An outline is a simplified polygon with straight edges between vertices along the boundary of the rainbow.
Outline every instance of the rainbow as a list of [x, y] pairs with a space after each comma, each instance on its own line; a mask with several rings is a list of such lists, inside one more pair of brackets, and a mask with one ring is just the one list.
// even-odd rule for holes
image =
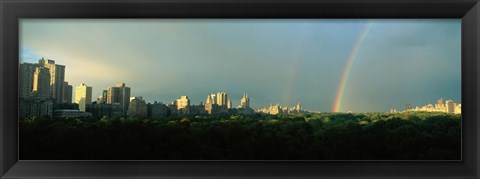
[[293, 97], [295, 84], [295, 81], [297, 77], [299, 68], [299, 64], [301, 63], [303, 53], [306, 42], [311, 34], [310, 30], [309, 32], [304, 32], [299, 38], [298, 47], [293, 57], [293, 61], [292, 68], [291, 67], [289, 78], [286, 84], [287, 84], [286, 89], [287, 89], [285, 97], [285, 104], [290, 105], [291, 102]]
[[353, 64], [357, 56], [358, 52], [368, 33], [372, 25], [372, 23], [369, 19], [364, 27], [362, 31], [356, 40], [356, 41], [348, 57], [348, 60], [346, 65], [344, 68], [338, 88], [337, 87], [337, 92], [334, 103], [333, 103], [332, 107], [332, 111], [335, 112], [340, 112], [340, 109], [342, 101], [344, 94], [346, 82], [348, 81], [349, 74]]

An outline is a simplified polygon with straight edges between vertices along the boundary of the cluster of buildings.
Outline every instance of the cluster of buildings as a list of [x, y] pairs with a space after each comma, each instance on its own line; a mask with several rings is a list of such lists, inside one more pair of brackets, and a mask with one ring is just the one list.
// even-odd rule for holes
[[164, 117], [173, 116], [189, 115], [206, 114], [253, 114], [254, 110], [250, 106], [250, 100], [246, 94], [242, 97], [240, 104], [237, 108], [232, 107], [232, 102], [228, 97], [226, 92], [219, 92], [215, 94], [211, 93], [207, 95], [205, 102], [200, 102], [200, 104], [196, 105], [191, 104], [190, 99], [186, 96], [182, 96], [169, 104], [165, 104], [161, 102], [147, 103], [140, 97], [131, 97], [130, 104], [128, 108], [127, 115], [131, 116], [146, 117], [153, 119], [160, 119]]
[[303, 113], [304, 111], [301, 106], [299, 102], [298, 104], [292, 107], [284, 106], [282, 106], [278, 104], [272, 105], [271, 103], [269, 107], [266, 107], [255, 110], [257, 111], [255, 112], [269, 114], [273, 115], [282, 114], [294, 114]]
[[[407, 104], [405, 106], [405, 110], [401, 112], [408, 111], [416, 111], [435, 112], [441, 112], [455, 114], [461, 114], [461, 103], [456, 103], [452, 100], [446, 100], [444, 103], [443, 98], [439, 98], [441, 99], [438, 99], [436, 104], [428, 104], [423, 106], [419, 106], [413, 107], [411, 105]], [[390, 111], [391, 113], [395, 113], [400, 112], [395, 109], [391, 109]]]
[[[20, 63], [19, 67], [20, 75], [19, 95], [20, 109], [20, 117], [24, 118], [31, 117], [40, 117], [44, 116], [53, 117], [75, 117], [98, 116], [107, 116], [111, 117], [130, 116], [148, 117], [154, 119], [170, 116], [200, 114], [253, 114], [254, 110], [250, 106], [250, 100], [247, 94], [244, 94], [238, 107], [234, 108], [226, 92], [211, 93], [207, 95], [206, 101], [196, 105], [192, 105], [188, 96], [183, 96], [169, 104], [159, 103], [155, 101], [154, 103], [146, 103], [142, 97], [131, 97], [131, 88], [126, 86], [125, 83], [118, 83], [114, 86], [102, 91], [102, 95], [92, 102], [92, 87], [84, 83], [74, 88], [65, 81], [65, 66], [58, 64], [53, 60], [41, 58], [37, 63]], [[72, 100], [73, 89], [76, 94]]]
[[55, 61], [42, 58], [36, 63], [21, 63], [19, 66], [19, 104], [20, 108], [19, 113], [20, 117], [45, 116], [53, 116], [54, 109], [55, 105], [70, 102], [72, 101], [72, 86], [65, 81], [65, 66], [63, 65], [55, 64]]
[[[182, 96], [169, 104], [165, 104], [161, 102], [148, 103], [141, 97], [131, 97], [131, 88], [120, 82], [108, 89], [102, 90], [102, 94], [96, 100], [92, 101], [92, 87], [84, 83], [74, 88], [65, 81], [65, 66], [58, 64], [53, 60], [41, 58], [37, 63], [20, 63], [19, 68], [20, 82], [19, 87], [20, 117], [24, 118], [31, 117], [40, 117], [44, 116], [53, 117], [71, 117], [106, 116], [111, 117], [130, 116], [147, 117], [153, 119], [158, 119], [170, 116], [206, 114], [254, 114], [255, 111], [250, 107], [250, 99], [247, 94], [243, 94], [238, 106], [234, 107], [226, 92], [209, 93], [206, 97], [206, 101], [196, 105], [191, 104], [190, 99], [186, 96]], [[304, 112], [299, 104], [293, 107], [289, 107], [281, 106], [277, 104], [266, 108], [259, 109], [256, 112], [268, 114], [284, 114], [299, 113]], [[75, 90], [75, 96], [73, 96], [73, 90]]]

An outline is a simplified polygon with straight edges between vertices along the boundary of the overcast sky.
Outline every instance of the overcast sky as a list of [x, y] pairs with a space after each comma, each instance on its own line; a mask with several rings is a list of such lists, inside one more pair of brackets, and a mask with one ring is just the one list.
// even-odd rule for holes
[[[65, 79], [76, 88], [81, 82], [93, 87], [94, 101], [102, 91], [120, 81], [132, 88], [132, 96], [143, 96], [147, 102], [160, 101], [168, 103], [186, 94], [194, 105], [206, 100], [207, 93], [226, 91], [234, 106], [238, 105], [243, 93], [248, 93], [254, 108], [276, 104], [292, 106], [299, 102], [307, 109], [318, 111], [331, 111], [342, 76], [355, 43], [361, 34], [366, 35], [359, 45], [345, 85], [340, 111], [366, 112], [387, 111], [391, 108], [403, 109], [404, 104], [421, 105], [435, 102], [440, 97], [460, 102], [461, 96], [461, 19], [413, 20], [320, 20], [252, 19], [248, 20], [192, 19], [151, 19], [147, 20], [105, 19], [86, 20], [70, 19], [21, 19], [20, 24], [20, 62], [35, 62], [44, 57], [66, 66]], [[370, 23], [369, 29], [364, 28]]]

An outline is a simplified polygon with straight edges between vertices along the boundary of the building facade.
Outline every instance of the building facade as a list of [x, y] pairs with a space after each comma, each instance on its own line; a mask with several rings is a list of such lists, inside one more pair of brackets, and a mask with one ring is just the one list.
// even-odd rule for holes
[[40, 59], [38, 64], [48, 69], [49, 69], [50, 77], [51, 95], [55, 102], [56, 103], [61, 103], [64, 101], [63, 98], [63, 94], [65, 74], [65, 66], [56, 64], [54, 60], [47, 59], [41, 58], [43, 59]]
[[447, 100], [444, 102], [443, 103], [443, 98], [439, 98], [441, 99], [438, 99], [436, 104], [429, 104], [422, 106], [416, 106], [415, 108], [405, 109], [405, 111], [416, 111], [435, 112], [441, 112], [455, 114], [461, 114], [461, 104], [459, 103], [454, 103], [454, 101], [452, 100]]
[[119, 83], [121, 82], [117, 83], [115, 87], [112, 87], [108, 88], [106, 96], [106, 100], [105, 100], [107, 104], [119, 103], [122, 106], [124, 115], [127, 115], [127, 113], [130, 101], [131, 88], [125, 86], [125, 83]]
[[219, 112], [219, 107], [216, 103], [214, 99], [215, 99], [215, 96], [211, 94], [208, 94], [204, 106], [205, 111], [209, 114], [215, 114]]
[[168, 116], [168, 106], [162, 103], [157, 103], [156, 100], [153, 104], [149, 103], [148, 104], [148, 108], [147, 110], [148, 116], [151, 120], [152, 119], [156, 120], [161, 119], [164, 117]]
[[250, 100], [248, 96], [248, 94], [244, 94], [240, 102], [240, 105], [237, 107], [240, 108], [249, 109], [250, 107]]
[[180, 99], [177, 99], [176, 102], [177, 109], [179, 114], [189, 114], [190, 100], [189, 98], [188, 100], [188, 96], [181, 96]]
[[144, 101], [142, 97], [133, 97], [129, 103], [128, 111], [127, 115], [132, 116], [143, 117], [147, 117], [148, 115], [148, 107], [145, 101]]
[[19, 67], [19, 96], [22, 97], [30, 96], [32, 94], [33, 88], [33, 79], [36, 68], [38, 65], [30, 63], [21, 63]]
[[43, 67], [36, 67], [35, 70], [33, 77], [33, 81], [32, 92], [33, 92], [35, 96], [42, 97], [50, 97], [51, 92], [50, 81], [50, 77], [49, 70]]
[[90, 105], [92, 101], [92, 87], [86, 85], [86, 84], [83, 83], [79, 85], [81, 86], [77, 86], [75, 92], [75, 104], [76, 102], [79, 106], [79, 110], [83, 112], [87, 111], [86, 110], [87, 105]]
[[68, 103], [72, 103], [73, 91], [73, 86], [68, 84], [68, 82], [64, 82], [64, 94], [63, 96], [64, 102]]
[[46, 116], [48, 117], [52, 117], [53, 113], [53, 101], [50, 97], [46, 98], [37, 97], [31, 96], [27, 96], [29, 97], [20, 97], [19, 102], [19, 108], [20, 106], [19, 113], [19, 117], [23, 118], [38, 117], [42, 117]]
[[99, 103], [93, 103], [89, 108], [89, 110], [87, 111], [91, 112], [93, 116], [104, 117], [102, 116], [113, 117], [121, 117], [123, 113], [123, 109], [121, 105], [118, 103], [111, 104]]

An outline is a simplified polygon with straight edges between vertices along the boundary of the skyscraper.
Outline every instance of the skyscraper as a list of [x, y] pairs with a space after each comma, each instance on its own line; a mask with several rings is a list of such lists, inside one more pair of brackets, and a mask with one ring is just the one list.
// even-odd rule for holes
[[227, 106], [228, 109], [232, 109], [232, 103], [230, 99], [228, 99]]
[[68, 82], [64, 82], [64, 94], [63, 96], [64, 102], [71, 103], [72, 103], [72, 97], [73, 89], [72, 85], [69, 85]]
[[455, 105], [453, 101], [451, 100], [446, 100], [445, 104], [446, 108], [445, 112], [448, 113], [454, 113], [455, 111]]
[[91, 104], [92, 98], [92, 87], [89, 87], [83, 83], [79, 85], [81, 86], [77, 86], [75, 92], [75, 104], [76, 102], [79, 106], [79, 110], [85, 112], [86, 110], [86, 106], [90, 104]]
[[39, 65], [49, 69], [50, 75], [50, 77], [51, 95], [55, 102], [56, 103], [60, 103], [64, 101], [63, 99], [63, 95], [65, 72], [65, 66], [56, 64], [54, 60], [46, 59], [43, 58], [39, 60]]
[[207, 98], [205, 102], [204, 108], [207, 113], [210, 114], [214, 114], [218, 112], [218, 106], [219, 105], [215, 104], [214, 95], [213, 95], [209, 93], [207, 96]]
[[250, 101], [247, 94], [244, 94], [244, 95], [241, 100], [240, 103], [239, 107], [237, 108], [241, 108], [248, 109], [250, 108]]
[[19, 105], [20, 107], [19, 112], [19, 116], [25, 118], [29, 117], [33, 117], [52, 116], [53, 108], [53, 101], [50, 95], [50, 79], [49, 70], [45, 70], [45, 69], [37, 64], [25, 63], [21, 63], [19, 70], [20, 71], [19, 78]]
[[117, 83], [115, 87], [112, 87], [108, 88], [106, 96], [106, 100], [107, 104], [111, 104], [118, 103], [123, 107], [123, 114], [126, 115], [127, 113], [130, 100], [131, 89], [130, 88], [125, 86], [125, 83], [119, 83], [121, 82]]
[[19, 75], [19, 96], [22, 97], [29, 96], [32, 94], [33, 88], [33, 79], [35, 70], [37, 65], [29, 63], [22, 63], [20, 64]]
[[176, 101], [177, 109], [180, 114], [187, 114], [189, 113], [189, 109], [188, 109], [190, 105], [190, 99], [188, 99], [188, 96], [181, 96], [179, 100], [178, 98]]
[[51, 93], [50, 92], [51, 88], [50, 87], [50, 76], [49, 71], [47, 68], [41, 67], [36, 67], [35, 70], [33, 77], [33, 82], [32, 91], [35, 95], [36, 96], [40, 97], [49, 98]]
[[217, 92], [216, 99], [216, 104], [218, 104], [220, 106], [226, 106], [227, 104], [228, 99], [227, 94], [226, 92]]

